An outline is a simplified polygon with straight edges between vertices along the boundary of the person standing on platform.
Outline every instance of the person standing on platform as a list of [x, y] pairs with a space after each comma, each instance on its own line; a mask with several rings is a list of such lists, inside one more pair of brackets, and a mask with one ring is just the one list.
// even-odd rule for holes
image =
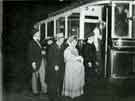
[[73, 99], [80, 96], [84, 94], [84, 89], [83, 91], [85, 81], [84, 78], [84, 69], [83, 60], [82, 56], [80, 56], [76, 47], [77, 43], [77, 37], [75, 36], [71, 36], [70, 38], [69, 36], [68, 42], [69, 46], [65, 49], [64, 53], [65, 69], [65, 75], [64, 79], [63, 88], [62, 95], [64, 96], [71, 97]]
[[94, 35], [94, 42], [96, 49], [96, 57], [97, 61], [96, 64], [98, 69], [97, 70], [98, 73], [101, 74], [102, 74], [103, 70], [103, 38], [102, 40], [103, 35], [103, 31], [105, 27], [105, 22], [103, 21], [99, 21], [93, 31]]
[[48, 88], [48, 94], [50, 101], [60, 101], [61, 92], [63, 83], [64, 73], [65, 70], [64, 67], [65, 69], [64, 64], [64, 56], [63, 54], [64, 50], [62, 45], [64, 41], [64, 37], [63, 33], [58, 33], [56, 36], [56, 42], [55, 42], [48, 48], [47, 57], [47, 61], [46, 76], [46, 80]]
[[96, 74], [95, 70], [96, 72], [96, 48], [94, 42], [94, 35], [92, 32], [88, 37], [86, 41], [86, 44], [83, 46], [82, 51], [82, 55], [84, 59], [85, 71], [85, 79], [88, 84], [88, 81], [91, 80], [91, 78], [95, 78], [96, 77], [95, 72]]
[[44, 82], [44, 78], [43, 80], [44, 76], [44, 71], [43, 73], [44, 68], [44, 64], [42, 59], [42, 55], [43, 51], [41, 54], [42, 45], [41, 47], [40, 40], [40, 33], [38, 30], [35, 34], [34, 32], [33, 38], [30, 43], [29, 50], [29, 54], [30, 64], [32, 68], [32, 91], [34, 95], [38, 95], [40, 92], [40, 87], [43, 93], [46, 93], [46, 84]]

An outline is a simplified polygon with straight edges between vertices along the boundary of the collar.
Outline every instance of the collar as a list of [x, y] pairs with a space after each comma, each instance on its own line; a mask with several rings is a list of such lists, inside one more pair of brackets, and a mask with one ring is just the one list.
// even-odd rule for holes
[[39, 41], [34, 39], [34, 40], [40, 48], [42, 48], [40, 42]]

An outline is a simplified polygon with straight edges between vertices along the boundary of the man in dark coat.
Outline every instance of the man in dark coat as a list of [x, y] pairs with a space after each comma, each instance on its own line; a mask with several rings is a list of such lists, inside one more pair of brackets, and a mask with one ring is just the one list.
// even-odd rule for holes
[[64, 66], [64, 51], [62, 47], [63, 41], [64, 43], [64, 38], [63, 33], [58, 33], [56, 37], [56, 42], [53, 43], [49, 48], [47, 54], [47, 62], [46, 75], [46, 79], [48, 91], [48, 94], [51, 101], [55, 101], [53, 100], [57, 101], [55, 100], [59, 101], [58, 97], [60, 96], [58, 95], [61, 95], [62, 88], [64, 76], [65, 67]]
[[[30, 43], [29, 46], [29, 57], [32, 68], [33, 71], [38, 70], [40, 66], [41, 58], [42, 57], [41, 54], [41, 46], [39, 42], [40, 38], [37, 34], [38, 33], [34, 34], [33, 38]], [[33, 67], [35, 67], [36, 66], [35, 70]]]
[[32, 69], [32, 90], [33, 94], [37, 94], [35, 95], [39, 94], [40, 86], [43, 93], [44, 91], [45, 93], [44, 89], [46, 88], [46, 84], [45, 86], [43, 79], [44, 81], [44, 75], [43, 68], [44, 68], [41, 64], [42, 56], [41, 52], [42, 48], [40, 42], [40, 35], [39, 31], [35, 33], [34, 32], [33, 38], [30, 43], [29, 48], [29, 55], [30, 65]]
[[86, 43], [85, 44], [82, 49], [82, 54], [84, 58], [85, 72], [85, 78], [87, 83], [88, 79], [90, 79], [91, 77], [94, 78], [92, 77], [96, 75], [92, 75], [95, 74], [96, 64], [96, 50], [95, 46], [93, 42], [94, 40], [94, 36], [89, 36]]

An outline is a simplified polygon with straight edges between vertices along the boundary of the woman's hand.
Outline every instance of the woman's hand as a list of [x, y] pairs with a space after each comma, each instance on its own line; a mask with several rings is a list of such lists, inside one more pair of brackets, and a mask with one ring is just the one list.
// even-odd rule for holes
[[82, 56], [80, 56], [82, 64], [84, 61], [84, 60]]
[[82, 56], [78, 56], [77, 58], [76, 56], [77, 61], [84, 63], [83, 62], [83, 57]]

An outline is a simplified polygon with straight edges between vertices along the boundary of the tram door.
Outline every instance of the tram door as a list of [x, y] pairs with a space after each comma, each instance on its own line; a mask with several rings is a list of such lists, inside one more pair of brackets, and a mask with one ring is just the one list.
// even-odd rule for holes
[[105, 35], [104, 37], [103, 32], [104, 34], [103, 29], [105, 25], [105, 21], [103, 21], [103, 6], [89, 6], [91, 7], [86, 7], [84, 13], [84, 39], [87, 39], [89, 37], [94, 36], [94, 43], [96, 50], [96, 72], [102, 74], [104, 74], [104, 53], [105, 53], [104, 51], [105, 47], [104, 49], [105, 44], [104, 39]]

